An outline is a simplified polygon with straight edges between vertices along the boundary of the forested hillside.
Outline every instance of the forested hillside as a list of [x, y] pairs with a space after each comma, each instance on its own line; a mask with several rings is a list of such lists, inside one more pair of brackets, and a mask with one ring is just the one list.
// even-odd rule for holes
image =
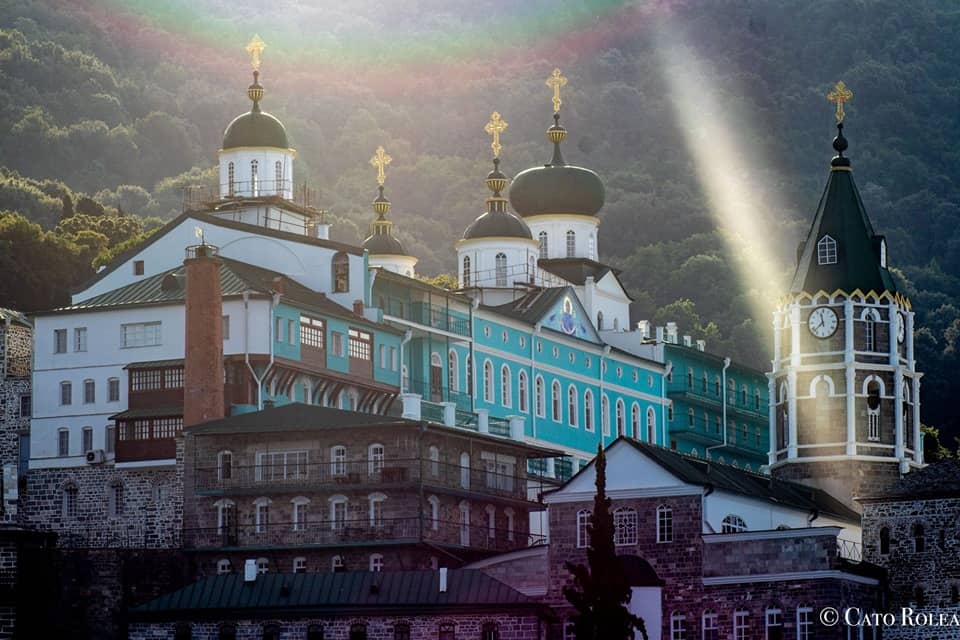
[[[453, 242], [482, 209], [490, 148], [482, 127], [495, 109], [511, 124], [503, 137], [503, 168], [510, 174], [550, 159], [544, 134], [552, 113], [544, 78], [557, 65], [571, 81], [564, 90], [563, 123], [569, 130], [565, 159], [597, 170], [608, 186], [601, 230], [601, 258], [623, 269], [623, 280], [637, 300], [636, 318], [674, 321], [719, 349], [766, 369], [770, 348], [760, 329], [771, 321], [753, 307], [733, 246], [763, 245], [778, 261], [771, 277], [783, 291], [826, 179], [833, 135], [832, 107], [823, 96], [841, 78], [855, 91], [845, 128], [856, 178], [874, 225], [887, 236], [891, 262], [918, 315], [917, 352], [924, 378], [923, 420], [957, 434], [960, 418], [949, 398], [960, 394], [960, 85], [959, 6], [950, 0], [903, 3], [897, 0], [740, 0], [643, 2], [531, 0], [521, 10], [505, 0], [358, 1], [320, 8], [305, 0], [278, 0], [264, 16], [260, 4], [211, 0], [153, 2], [0, 0], [0, 212], [0, 305], [32, 310], [66, 302], [68, 289], [113, 255], [180, 211], [182, 186], [212, 182], [223, 127], [248, 107], [249, 62], [242, 46], [255, 31], [268, 43], [263, 62], [264, 108], [283, 120], [298, 154], [295, 179], [310, 184], [333, 219], [333, 238], [357, 243], [366, 235], [375, 183], [367, 160], [379, 143], [394, 157], [386, 186], [399, 236], [427, 275], [454, 271]], [[738, 159], [729, 179], [745, 186], [746, 199], [774, 230], [732, 245], [721, 230], [723, 213], [703, 185], [699, 153], [714, 146], [709, 123], [722, 122]], [[677, 60], [663, 52], [681, 51], [695, 63], [705, 97], [692, 117], [679, 115], [671, 96]]]

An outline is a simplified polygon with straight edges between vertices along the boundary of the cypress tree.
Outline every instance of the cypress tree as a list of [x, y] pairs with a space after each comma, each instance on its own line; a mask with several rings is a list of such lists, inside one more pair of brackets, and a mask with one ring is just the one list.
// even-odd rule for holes
[[576, 640], [633, 640], [635, 630], [639, 630], [645, 640], [647, 636], [644, 621], [627, 610], [632, 593], [621, 564], [616, 554], [614, 539], [614, 526], [610, 499], [606, 494], [606, 461], [602, 446], [598, 445], [598, 452], [594, 462], [596, 477], [596, 492], [593, 509], [588, 527], [587, 564], [565, 564], [573, 577], [572, 585], [564, 586], [563, 595], [577, 611], [572, 618]]

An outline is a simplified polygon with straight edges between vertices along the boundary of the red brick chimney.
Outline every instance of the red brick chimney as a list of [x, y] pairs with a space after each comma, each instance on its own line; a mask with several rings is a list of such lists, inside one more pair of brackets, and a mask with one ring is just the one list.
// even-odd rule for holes
[[184, 427], [224, 417], [224, 390], [222, 304], [220, 277], [221, 260], [217, 256], [217, 248], [211, 245], [201, 244], [187, 249], [187, 258], [185, 262], [185, 340]]

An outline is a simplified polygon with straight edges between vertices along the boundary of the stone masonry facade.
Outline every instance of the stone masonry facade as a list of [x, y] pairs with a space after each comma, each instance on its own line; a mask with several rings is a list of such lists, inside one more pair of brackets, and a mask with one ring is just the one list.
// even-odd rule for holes
[[3, 494], [0, 506], [3, 522], [17, 522], [19, 517], [18, 493], [25, 470], [19, 468], [21, 436], [29, 434], [30, 420], [31, 371], [32, 359], [32, 329], [24, 323], [0, 320], [0, 466], [3, 470]]

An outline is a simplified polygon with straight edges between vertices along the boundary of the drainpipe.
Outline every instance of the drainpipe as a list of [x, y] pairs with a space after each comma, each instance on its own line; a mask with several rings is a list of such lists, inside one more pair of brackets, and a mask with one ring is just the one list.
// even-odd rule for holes
[[249, 299], [250, 291], [246, 289], [243, 293], [244, 311], [244, 353], [245, 363], [253, 379], [257, 385], [257, 406], [258, 410], [262, 410], [263, 406], [263, 387], [262, 383], [272, 368], [274, 361], [274, 339], [273, 330], [274, 326], [273, 311], [278, 304], [280, 295], [277, 292], [272, 295], [270, 303], [270, 311], [268, 318], [269, 362], [261, 377], [257, 375], [250, 361], [250, 355], [248, 343], [249, 337], [249, 321], [248, 317], [249, 309]]
[[711, 450], [726, 447], [728, 438], [727, 433], [727, 393], [726, 372], [731, 363], [730, 357], [725, 357], [723, 361], [721, 390], [722, 406], [722, 425], [723, 441], [721, 445], [716, 445], [706, 448], [705, 453], [706, 458]]
[[[400, 393], [402, 394], [406, 392], [404, 381], [403, 371], [404, 363], [404, 347], [412, 338], [412, 330], [408, 329], [405, 333], [400, 345], [399, 353], [400, 373]], [[408, 375], [409, 373], [409, 366], [408, 368]]]
[[606, 419], [606, 424], [610, 426], [609, 415], [609, 400], [607, 403], [606, 411], [603, 411], [604, 387], [604, 369], [605, 359], [609, 354], [611, 350], [611, 345], [605, 345], [600, 356], [599, 367], [599, 389], [601, 414], [600, 417], [600, 441], [601, 447], [605, 447], [604, 432], [604, 422]]
[[667, 405], [666, 401], [667, 395], [667, 377], [672, 373], [673, 367], [673, 362], [666, 364], [666, 369], [661, 379], [661, 427], [662, 431], [661, 436], [661, 446], [668, 447], [668, 434], [669, 430], [667, 418]]
[[530, 366], [531, 372], [527, 390], [528, 410], [531, 419], [532, 431], [532, 436], [535, 440], [537, 436], [537, 422], [535, 409], [534, 407], [535, 399], [533, 395], [536, 375], [535, 362], [535, 343], [541, 332], [542, 323], [536, 323], [530, 343]]

